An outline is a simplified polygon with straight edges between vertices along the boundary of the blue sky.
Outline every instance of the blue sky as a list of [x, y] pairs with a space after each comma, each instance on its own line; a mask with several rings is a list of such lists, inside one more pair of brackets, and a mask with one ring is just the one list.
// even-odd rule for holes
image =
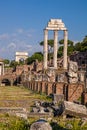
[[[43, 30], [46, 26], [49, 19], [53, 18], [62, 19], [65, 24], [66, 28], [67, 27], [69, 35], [69, 39], [74, 41], [75, 42], [82, 41], [83, 39], [87, 34], [87, 0], [0, 0], [0, 58], [4, 58], [11, 59], [11, 60], [15, 58], [14, 56], [16, 51], [26, 51], [31, 55], [35, 52], [44, 50], [43, 49], [39, 44], [39, 42], [43, 40], [44, 35], [43, 34]], [[59, 39], [62, 39], [63, 37], [63, 32], [59, 32]], [[49, 39], [53, 38], [53, 32], [49, 32]]]

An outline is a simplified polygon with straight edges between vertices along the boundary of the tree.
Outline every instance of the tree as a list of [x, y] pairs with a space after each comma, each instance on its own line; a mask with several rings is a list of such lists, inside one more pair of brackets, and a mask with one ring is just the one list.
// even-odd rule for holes
[[31, 64], [37, 60], [40, 61], [44, 60], [43, 59], [43, 54], [40, 52], [35, 52], [32, 56], [27, 58], [26, 61], [27, 64]]
[[13, 59], [10, 63], [10, 67], [11, 67], [15, 68], [18, 64], [19, 63], [14, 60]]
[[[48, 41], [48, 53], [51, 53], [52, 52], [53, 44], [54, 46], [54, 41], [55, 40], [51, 39], [49, 40]], [[42, 47], [44, 45], [44, 41], [42, 41], [39, 43]]]
[[82, 42], [79, 42], [75, 44], [75, 50], [78, 51], [82, 51], [80, 52], [87, 51], [87, 37], [86, 35]]
[[[53, 39], [49, 39], [51, 40], [48, 40], [48, 45], [51, 47], [53, 47], [54, 40]], [[42, 47], [44, 45], [44, 41], [42, 41], [39, 43]]]
[[9, 65], [10, 61], [8, 59], [4, 59], [4, 64], [5, 66]]
[[84, 37], [86, 38], [84, 38], [82, 43], [85, 44], [87, 44], [87, 36]]
[[[68, 40], [67, 52], [69, 56], [70, 55], [73, 53], [74, 49], [74, 44], [73, 46], [74, 42], [70, 40]], [[64, 56], [63, 55], [63, 51], [64, 45], [63, 47], [64, 41], [64, 39], [63, 39], [59, 41], [60, 46], [61, 45], [58, 50], [58, 57]]]
[[19, 61], [19, 65], [24, 65], [25, 63], [25, 61], [22, 57]]
[[[55, 40], [52, 39], [48, 40], [48, 60], [50, 60], [53, 56], [53, 51], [54, 41]], [[39, 43], [42, 47], [44, 45], [44, 41], [42, 41]]]
[[9, 64], [11, 62], [7, 59], [4, 59], [4, 64]]
[[56, 56], [61, 57], [63, 54], [63, 46], [60, 46], [58, 50], [58, 55]]
[[87, 37], [86, 35], [81, 44], [82, 48], [81, 46], [81, 51], [86, 51], [87, 49]]
[[[74, 42], [70, 40], [68, 40], [68, 46], [73, 46]], [[62, 45], [64, 44], [64, 39], [63, 39], [59, 41], [59, 44]]]
[[34, 60], [32, 57], [33, 56], [29, 57], [26, 59], [26, 64], [30, 65], [31, 64], [35, 61]]
[[32, 57], [35, 61], [37, 58], [38, 61], [42, 61], [43, 59], [43, 54], [41, 52], [37, 52], [33, 54]]
[[75, 49], [75, 51], [81, 51], [81, 43], [79, 42], [77, 43], [76, 43], [74, 47]]
[[8, 68], [10, 63], [10, 60], [6, 59], [3, 60], [5, 68]]

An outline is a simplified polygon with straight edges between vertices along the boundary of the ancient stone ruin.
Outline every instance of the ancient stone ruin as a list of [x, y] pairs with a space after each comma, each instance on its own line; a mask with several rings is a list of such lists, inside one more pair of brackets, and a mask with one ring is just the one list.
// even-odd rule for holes
[[68, 69], [69, 83], [77, 83], [78, 81], [78, 67], [77, 62], [69, 61]]
[[30, 130], [52, 130], [52, 128], [49, 124], [49, 123], [42, 119], [41, 119], [37, 121], [31, 125]]
[[67, 29], [61, 19], [51, 19], [48, 23], [47, 27], [44, 29], [44, 69], [47, 69], [48, 67], [47, 63], [48, 59], [47, 56], [48, 58], [48, 46], [47, 48], [48, 44], [47, 42], [48, 40], [48, 31], [50, 30], [54, 31], [54, 48], [53, 61], [53, 65], [54, 69], [57, 69], [57, 57], [58, 43], [58, 31], [62, 30], [63, 32], [64, 30], [64, 46], [63, 61], [63, 68], [66, 69], [67, 69], [67, 45], [68, 33]]
[[[53, 94], [57, 94], [62, 95], [64, 96], [64, 100], [70, 101], [74, 102], [74, 101], [78, 102], [79, 98], [80, 100], [81, 98], [80, 103], [82, 103], [82, 99], [86, 99], [84, 95], [83, 97], [83, 94], [85, 90], [84, 77], [84, 73], [79, 72], [78, 70], [78, 66], [77, 62], [73, 61], [71, 61], [69, 57], [67, 55], [67, 49], [68, 33], [67, 29], [64, 23], [61, 19], [50, 19], [46, 26], [44, 30], [44, 43], [43, 52], [44, 58], [43, 63], [41, 68], [41, 62], [40, 64], [37, 60], [36, 64], [33, 64], [29, 67], [31, 68], [28, 73], [28, 75], [26, 72], [26, 76], [24, 75], [22, 75], [22, 82], [24, 86], [36, 92], [48, 94], [47, 95]], [[51, 31], [49, 30], [54, 31], [54, 35], [53, 58], [53, 65], [51, 66], [49, 66], [48, 55], [48, 31]], [[64, 43], [63, 58], [62, 56], [59, 60], [57, 57], [58, 43], [58, 32], [62, 30], [64, 33]], [[63, 67], [60, 67], [60, 63], [61, 65]]]

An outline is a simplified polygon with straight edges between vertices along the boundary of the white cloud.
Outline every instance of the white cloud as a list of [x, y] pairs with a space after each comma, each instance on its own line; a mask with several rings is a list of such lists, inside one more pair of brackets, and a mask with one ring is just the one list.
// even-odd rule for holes
[[27, 45], [26, 43], [25, 47], [29, 49], [33, 47], [31, 45]]
[[25, 31], [21, 28], [20, 28], [16, 30], [18, 31], [17, 32], [21, 34], [22, 33]]
[[17, 33], [12, 33], [11, 35], [12, 37], [16, 37], [17, 35]]
[[29, 34], [28, 32], [27, 37], [31, 38], [29, 37], [32, 37], [32, 34]]
[[37, 38], [35, 34], [35, 30], [31, 29], [29, 30], [25, 30], [21, 28], [18, 29], [13, 32], [9, 33], [9, 36], [8, 33], [1, 34], [0, 36], [0, 40], [2, 40], [0, 44], [0, 57], [3, 58], [3, 57], [5, 58], [12, 59], [14, 56], [16, 51], [25, 51], [29, 53], [29, 55], [33, 54], [33, 53], [41, 50], [40, 46], [37, 44], [36, 38]]
[[5, 40], [9, 39], [9, 35], [7, 34], [1, 34], [0, 36], [0, 40]]
[[26, 31], [30, 33], [31, 32], [32, 33], [36, 32], [36, 30], [32, 28]]
[[0, 53], [4, 53], [5, 52], [5, 48], [3, 47], [1, 48], [0, 49]]
[[16, 48], [16, 44], [13, 42], [12, 42], [6, 47], [10, 49], [11, 48]]

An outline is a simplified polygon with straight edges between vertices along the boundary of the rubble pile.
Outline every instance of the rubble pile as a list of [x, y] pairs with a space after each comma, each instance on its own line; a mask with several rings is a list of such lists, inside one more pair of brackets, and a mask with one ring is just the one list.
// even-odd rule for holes
[[[32, 111], [30, 112], [37, 113], [45, 113], [43, 114], [48, 113], [49, 115], [53, 115], [54, 117], [57, 116], [62, 116], [60, 115], [64, 116], [62, 115], [66, 116], [64, 115], [68, 116], [67, 115], [74, 117], [86, 117], [87, 119], [87, 109], [84, 105], [78, 104], [73, 102], [65, 101], [62, 99], [63, 100], [58, 100], [57, 97], [59, 98], [59, 95], [54, 95], [54, 98], [52, 99], [56, 99], [51, 102], [46, 102], [36, 101], [34, 107], [32, 107]], [[60, 97], [64, 98], [61, 96], [60, 96]]]

